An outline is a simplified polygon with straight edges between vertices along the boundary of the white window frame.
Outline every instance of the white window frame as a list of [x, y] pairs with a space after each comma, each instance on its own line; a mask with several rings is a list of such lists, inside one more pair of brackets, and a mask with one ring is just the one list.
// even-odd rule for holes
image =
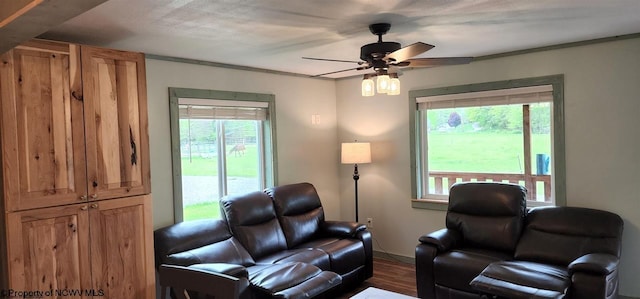
[[[275, 95], [224, 91], [208, 90], [181, 88], [169, 88], [171, 136], [172, 150], [172, 161], [174, 208], [174, 223], [183, 222], [182, 180], [180, 136], [179, 124], [180, 116], [190, 112], [179, 109], [181, 105], [204, 106], [214, 106], [221, 109], [215, 109], [215, 119], [250, 119], [257, 118], [262, 120], [258, 126], [258, 136], [262, 145], [259, 149], [259, 177], [261, 188], [277, 185], [276, 153], [275, 106]], [[219, 180], [224, 180], [226, 176], [225, 157], [221, 158], [218, 166]], [[213, 112], [193, 109], [193, 117], [198, 117], [198, 113], [203, 113], [202, 118], [212, 118], [205, 114]], [[226, 195], [226, 181], [217, 182], [221, 187], [220, 192]], [[218, 133], [225, 131], [223, 122], [218, 122]], [[225, 150], [218, 149], [218, 153], [225, 154]]]
[[[409, 92], [411, 132], [412, 194], [412, 207], [419, 208], [446, 210], [449, 196], [429, 194], [428, 189], [427, 138], [423, 138], [426, 134], [426, 126], [419, 116], [426, 107], [433, 109], [463, 106], [467, 107], [497, 104], [522, 104], [535, 102], [540, 100], [531, 98], [531, 94], [541, 91], [550, 90], [551, 99], [544, 100], [552, 103], [552, 133], [552, 161], [553, 173], [552, 190], [553, 198], [552, 204], [560, 206], [566, 205], [564, 139], [563, 78], [561, 74], [552, 76], [464, 85], [412, 91]], [[533, 200], [527, 202], [528, 206], [536, 206], [542, 204]], [[528, 96], [516, 96], [517, 92]]]

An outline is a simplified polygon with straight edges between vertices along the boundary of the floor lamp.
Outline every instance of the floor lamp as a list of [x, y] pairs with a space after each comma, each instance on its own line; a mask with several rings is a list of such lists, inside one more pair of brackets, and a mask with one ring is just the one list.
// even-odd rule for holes
[[366, 142], [354, 142], [350, 143], [342, 143], [341, 152], [341, 164], [354, 164], [354, 169], [353, 178], [355, 185], [355, 221], [358, 222], [358, 183], [359, 177], [358, 168], [358, 164], [371, 163], [371, 158], [370, 143]]

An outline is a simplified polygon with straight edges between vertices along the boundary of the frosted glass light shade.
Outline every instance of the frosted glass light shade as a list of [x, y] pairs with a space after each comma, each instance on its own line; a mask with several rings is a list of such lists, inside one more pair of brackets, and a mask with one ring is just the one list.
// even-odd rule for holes
[[400, 93], [400, 82], [398, 78], [392, 78], [390, 79], [389, 88], [387, 92], [388, 95], [399, 95]]
[[377, 77], [377, 92], [380, 93], [387, 93], [389, 89], [390, 81], [390, 77], [387, 75], [380, 75], [378, 76]]
[[371, 163], [371, 157], [370, 142], [352, 142], [350, 143], [342, 143], [341, 148], [341, 164], [356, 164]]
[[374, 89], [374, 81], [371, 79], [363, 79], [362, 84], [362, 96], [373, 96], [375, 92]]

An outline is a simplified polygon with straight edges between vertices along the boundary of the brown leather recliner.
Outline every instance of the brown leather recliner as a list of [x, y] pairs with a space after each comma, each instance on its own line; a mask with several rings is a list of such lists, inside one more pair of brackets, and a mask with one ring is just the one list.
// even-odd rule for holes
[[458, 183], [451, 187], [449, 208], [447, 213], [446, 228], [421, 237], [416, 248], [416, 274], [419, 298], [480, 298], [484, 297], [513, 298], [616, 298], [618, 289], [618, 260], [620, 255], [623, 220], [617, 215], [605, 211], [574, 207], [541, 207], [525, 211], [526, 189], [516, 185], [497, 183]]
[[[164, 273], [188, 273], [194, 277], [204, 277], [221, 288], [233, 289], [239, 298], [333, 298], [337, 290], [357, 284], [372, 276], [372, 244], [371, 235], [364, 225], [350, 222], [325, 221], [322, 205], [314, 187], [309, 182], [276, 187], [259, 192], [228, 196], [220, 200], [223, 220], [209, 220], [187, 221], [156, 230], [154, 234], [155, 242], [156, 267]], [[171, 280], [160, 278], [167, 286], [171, 286]], [[190, 289], [179, 280], [180, 288]], [[162, 265], [175, 265], [178, 267], [162, 267]], [[219, 292], [216, 296], [227, 295]]]
[[324, 211], [318, 193], [311, 183], [299, 183], [268, 188], [265, 192], [273, 199], [275, 211], [286, 239], [288, 250], [320, 250], [329, 255], [330, 269], [342, 276], [342, 289], [350, 289], [363, 281], [373, 276], [373, 254], [371, 234], [364, 225], [356, 222], [342, 221], [327, 221], [324, 217]]
[[416, 271], [418, 298], [479, 298], [481, 294], [468, 285], [483, 269], [493, 262], [512, 259], [518, 240], [524, 225], [526, 202], [526, 190], [518, 185], [495, 183], [459, 183], [453, 185], [450, 190], [448, 211], [446, 217], [446, 228], [420, 237], [416, 250]]
[[513, 260], [493, 263], [471, 282], [472, 287], [483, 292], [501, 297], [517, 299], [524, 298], [618, 298], [618, 264], [621, 252], [621, 239], [623, 227], [623, 221], [619, 216], [609, 212], [592, 209], [573, 207], [542, 207], [531, 209], [527, 215], [525, 229], [517, 245]]

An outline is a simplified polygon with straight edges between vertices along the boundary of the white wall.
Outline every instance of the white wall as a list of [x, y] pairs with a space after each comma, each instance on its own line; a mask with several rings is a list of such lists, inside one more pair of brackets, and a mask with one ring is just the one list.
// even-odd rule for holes
[[[394, 254], [413, 257], [418, 236], [444, 227], [444, 212], [411, 208], [410, 198], [409, 123], [408, 91], [438, 87], [560, 74], [565, 74], [565, 101], [567, 196], [568, 205], [602, 209], [618, 213], [625, 221], [621, 267], [621, 295], [640, 297], [640, 286], [637, 282], [640, 275], [640, 191], [640, 164], [637, 159], [640, 154], [640, 70], [640, 38], [521, 55], [474, 62], [468, 65], [406, 71], [401, 78], [402, 94], [398, 96], [375, 96], [371, 98], [361, 97], [359, 93], [361, 78], [337, 80], [338, 142], [355, 139], [372, 142], [373, 163], [360, 166], [360, 218], [374, 217], [373, 233], [377, 250], [385, 250]], [[343, 215], [352, 215], [353, 186], [348, 167], [340, 166], [340, 190]]]
[[[174, 223], [171, 154], [170, 145], [169, 102], [168, 87], [190, 88], [275, 94], [276, 108], [278, 183], [283, 184], [307, 181], [313, 183], [318, 190], [328, 219], [340, 219], [338, 171], [338, 153], [336, 121], [335, 83], [331, 81], [218, 68], [189, 64], [146, 59], [147, 72], [151, 173], [154, 219], [154, 227], [158, 228]], [[321, 121], [319, 125], [311, 125], [311, 114], [319, 114]]]
[[[317, 187], [329, 219], [354, 219], [352, 165], [339, 165], [339, 144], [355, 140], [372, 142], [373, 163], [360, 165], [359, 197], [360, 201], [360, 219], [374, 217], [375, 250], [385, 250], [394, 254], [412, 257], [419, 235], [444, 227], [444, 212], [411, 208], [410, 194], [409, 129], [408, 90], [560, 74], [565, 74], [565, 103], [567, 191], [569, 205], [603, 209], [618, 213], [625, 221], [621, 275], [621, 295], [640, 297], [640, 286], [635, 283], [640, 273], [640, 232], [640, 189], [635, 185], [640, 179], [640, 164], [636, 161], [640, 152], [640, 134], [636, 131], [640, 126], [640, 39], [628, 40], [479, 61], [468, 65], [408, 71], [402, 76], [402, 94], [398, 96], [379, 96], [364, 98], [359, 95], [360, 78], [331, 81], [217, 68], [147, 59], [147, 74], [154, 224], [156, 228], [173, 223], [173, 211], [168, 99], [168, 87], [194, 88], [275, 94], [277, 112], [278, 184], [308, 181]], [[312, 113], [321, 115], [321, 124], [313, 127], [310, 120]]]

